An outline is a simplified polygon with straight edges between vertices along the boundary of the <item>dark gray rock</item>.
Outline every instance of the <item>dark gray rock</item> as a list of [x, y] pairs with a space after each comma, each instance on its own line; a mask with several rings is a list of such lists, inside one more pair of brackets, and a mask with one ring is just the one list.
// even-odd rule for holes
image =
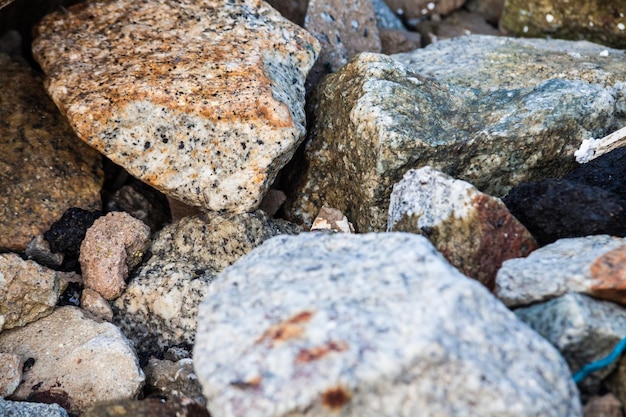
[[626, 200], [626, 147], [621, 147], [600, 156], [586, 163], [581, 165], [566, 176], [565, 179], [576, 182], [586, 184], [590, 186], [598, 187], [615, 194]]

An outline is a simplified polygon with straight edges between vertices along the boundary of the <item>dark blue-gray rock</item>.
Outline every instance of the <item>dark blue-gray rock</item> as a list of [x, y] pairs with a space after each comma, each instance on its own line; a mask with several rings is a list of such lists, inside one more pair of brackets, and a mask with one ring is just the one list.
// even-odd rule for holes
[[591, 235], [606, 234], [618, 236], [626, 236], [626, 199], [619, 195], [596, 186], [565, 179], [548, 178], [535, 182], [522, 183], [512, 189], [503, 199], [508, 209], [533, 235], [541, 246], [563, 238], [582, 237]]
[[0, 415], [7, 417], [68, 417], [68, 412], [56, 403], [48, 404], [6, 400], [0, 397]]
[[392, 57], [363, 53], [339, 71], [327, 77], [320, 87], [303, 163], [304, 171], [286, 206], [286, 212], [290, 218], [310, 224], [321, 207], [327, 205], [341, 210], [360, 232], [384, 229], [391, 188], [408, 169], [429, 165], [451, 176], [470, 182], [483, 192], [501, 198], [516, 184], [548, 177], [562, 177], [575, 167], [574, 154], [584, 139], [601, 137], [626, 124], [626, 114], [622, 110], [626, 104], [626, 63], [624, 51], [614, 50], [584, 42], [532, 40], [473, 35], [436, 43], [426, 48]]
[[434, 415], [439, 416], [581, 416], [579, 396], [566, 364], [555, 349], [520, 321], [479, 283], [462, 275], [443, 258], [423, 236], [404, 233], [362, 234], [303, 233], [297, 236], [280, 236], [270, 239], [240, 259], [216, 278], [199, 310], [198, 332], [194, 349], [194, 365], [212, 415], [224, 417], [333, 416], [349, 417]]

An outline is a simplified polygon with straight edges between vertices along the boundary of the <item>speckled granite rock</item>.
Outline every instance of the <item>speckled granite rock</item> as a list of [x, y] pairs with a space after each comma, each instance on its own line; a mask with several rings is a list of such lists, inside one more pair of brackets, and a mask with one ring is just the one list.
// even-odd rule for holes
[[526, 258], [512, 259], [504, 262], [496, 277], [496, 296], [509, 307], [517, 307], [551, 299], [570, 292], [585, 293], [596, 297], [626, 304], [626, 280], [623, 273], [626, 268], [626, 239], [602, 235], [579, 238], [563, 239], [535, 251]]
[[297, 236], [281, 236], [268, 240], [222, 273], [212, 285], [200, 307], [198, 333], [194, 351], [194, 365], [211, 413], [222, 417], [297, 416], [415, 416], [420, 415], [517, 416], [581, 416], [581, 410], [577, 392], [566, 365], [556, 350], [519, 321], [478, 282], [466, 278], [444, 260], [424, 237], [405, 233], [373, 234], [340, 234], [304, 233]]
[[0, 255], [0, 331], [22, 326], [46, 316], [52, 312], [61, 294], [67, 286], [66, 274], [49, 269], [31, 261], [24, 261], [16, 254], [6, 253]]
[[222, 215], [214, 213], [184, 218], [178, 222], [164, 228], [154, 239], [151, 247], [152, 257], [140, 267], [132, 277], [125, 292], [114, 303], [114, 322], [119, 325], [140, 351], [152, 352], [181, 343], [193, 343], [196, 329], [197, 306], [208, 291], [210, 284], [218, 273], [270, 237], [285, 233], [297, 233], [300, 229], [296, 226], [280, 220], [272, 220], [261, 211], [236, 215]]
[[445, 15], [462, 6], [465, 2], [465, 0], [386, 0], [387, 4], [398, 14], [410, 20], [423, 18], [434, 14]]
[[205, 406], [207, 402], [202, 394], [202, 389], [193, 368], [193, 361], [189, 357], [175, 362], [168, 360], [162, 360], [155, 358], [150, 358], [147, 365], [143, 369], [146, 376], [146, 387], [144, 390], [149, 396], [169, 399], [174, 398], [184, 399], [186, 398], [191, 399], [198, 404]]
[[23, 374], [23, 381], [11, 397], [18, 400], [41, 401], [54, 401], [73, 413], [78, 413], [97, 402], [136, 396], [143, 384], [144, 375], [140, 368], [136, 357], [128, 341], [116, 327], [109, 323], [94, 321], [92, 316], [77, 307], [58, 307], [51, 315], [23, 327], [0, 333], [0, 351], [18, 353], [23, 359], [34, 358], [34, 365]]
[[87, 231], [81, 246], [79, 259], [83, 276], [84, 286], [99, 292], [106, 300], [112, 300], [120, 296], [126, 287], [126, 280], [129, 274], [142, 260], [150, 244], [150, 228], [141, 221], [124, 212], [113, 212], [97, 219]]
[[496, 273], [506, 259], [525, 257], [532, 251], [538, 247], [533, 237], [516, 218], [511, 215], [501, 200], [482, 193], [465, 181], [457, 180], [427, 166], [416, 170], [409, 170], [400, 182], [394, 185], [391, 195], [387, 231], [399, 231], [423, 234], [448, 261], [466, 275], [476, 279], [485, 285], [490, 291], [494, 289]]
[[6, 55], [0, 53], [0, 182], [0, 251], [23, 251], [31, 240], [45, 231], [70, 207], [81, 207], [87, 209], [96, 209], [100, 207], [100, 191], [103, 181], [100, 155], [77, 139], [70, 127], [60, 114], [41, 86], [42, 80], [29, 69], [15, 63]]
[[8, 401], [0, 398], [0, 415], [12, 417], [31, 417], [35, 416], [40, 417], [68, 417], [68, 413], [63, 408], [57, 404], [47, 404], [27, 402], [17, 401]]
[[518, 183], [548, 176], [559, 177], [572, 169], [575, 163], [574, 153], [583, 139], [601, 136], [626, 122], [626, 113], [620, 110], [626, 103], [626, 53], [586, 43], [517, 39], [474, 35], [436, 43], [426, 48], [392, 57], [363, 53], [335, 74], [328, 76], [321, 86], [303, 166], [308, 167], [285, 208], [292, 219], [310, 223], [323, 204], [343, 211], [359, 232], [384, 229], [391, 187], [408, 169], [431, 165], [447, 174], [471, 183], [483, 192], [500, 197]]
[[556, 0], [507, 0], [504, 6], [499, 26], [506, 33], [512, 36], [537, 37], [551, 37], [576, 40], [584, 39], [622, 49], [626, 48], [626, 0], [616, 0], [609, 2], [601, 0], [579, 0], [575, 2]]
[[[582, 294], [570, 293], [546, 302], [513, 310], [519, 318], [544, 337], [558, 349], [566, 360], [573, 373], [580, 370], [584, 365], [603, 358], [609, 354], [626, 333], [626, 309], [616, 304], [610, 302], [597, 300]], [[578, 385], [588, 393], [597, 393], [601, 381], [615, 368], [616, 362], [609, 366], [593, 373]]]
[[81, 417], [173, 417], [211, 417], [205, 408], [188, 399], [179, 400], [175, 398], [165, 402], [158, 399], [147, 399], [142, 401], [130, 400], [121, 400], [108, 403], [99, 404], [91, 408], [81, 415]]
[[0, 398], [5, 398], [12, 394], [21, 382], [23, 361], [19, 355], [8, 353], [4, 353], [0, 352]]
[[46, 87], [53, 100], [70, 121], [78, 136], [136, 177], [169, 195], [189, 204], [215, 210], [245, 212], [256, 208], [279, 170], [290, 158], [304, 135], [304, 77], [316, 58], [319, 47], [315, 39], [260, 0], [147, 1], [139, 3], [122, 0], [102, 2], [94, 0], [48, 15], [37, 27], [32, 51], [47, 76]]

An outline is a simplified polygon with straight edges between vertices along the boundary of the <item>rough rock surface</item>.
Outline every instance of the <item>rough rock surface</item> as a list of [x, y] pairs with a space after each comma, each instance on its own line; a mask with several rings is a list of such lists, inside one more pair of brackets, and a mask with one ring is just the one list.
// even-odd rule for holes
[[534, 251], [526, 258], [512, 259], [504, 262], [496, 277], [496, 295], [505, 304], [510, 307], [522, 306], [550, 299], [571, 292], [585, 293], [595, 297], [626, 304], [626, 239], [602, 235], [579, 238], [563, 239]]
[[181, 343], [193, 343], [196, 329], [197, 306], [205, 295], [210, 284], [218, 273], [270, 237], [285, 233], [297, 233], [300, 229], [296, 226], [280, 220], [272, 220], [261, 211], [236, 215], [208, 214], [185, 218], [163, 229], [155, 238], [151, 247], [152, 257], [138, 269], [129, 282], [126, 290], [114, 303], [114, 322], [119, 325], [140, 351], [150, 352]]
[[175, 362], [168, 360], [161, 360], [154, 358], [150, 358], [147, 365], [143, 369], [146, 376], [146, 388], [143, 392], [147, 391], [149, 396], [168, 399], [173, 398], [178, 398], [180, 399], [189, 398], [202, 405], [206, 405], [206, 401], [202, 393], [202, 389], [199, 383], [193, 367], [193, 362], [189, 357]]
[[[626, 399], [626, 357], [622, 356], [617, 362], [616, 370], [605, 379], [604, 384], [621, 402], [620, 406], [625, 403]], [[608, 417], [613, 417], [609, 415]]]
[[85, 288], [90, 288], [98, 292], [107, 300], [113, 300], [121, 295], [126, 286], [126, 280], [129, 274], [142, 260], [150, 243], [150, 227], [141, 221], [124, 212], [112, 212], [96, 220], [86, 233], [85, 238], [81, 244], [79, 261], [81, 266]]
[[503, 8], [499, 26], [502, 31], [511, 36], [538, 37], [548, 36], [558, 38], [577, 40], [584, 39], [622, 49], [626, 48], [626, 0], [615, 0], [608, 2], [601, 0], [579, 0], [574, 2], [558, 0], [507, 0]]
[[420, 19], [435, 14], [445, 15], [462, 6], [465, 2], [465, 0], [387, 0], [387, 4], [398, 14], [405, 17], [407, 19]]
[[556, 350], [522, 323], [480, 284], [462, 275], [446, 261], [424, 237], [405, 233], [377, 234], [338, 234], [304, 233], [297, 236], [278, 236], [264, 243], [222, 273], [212, 285], [200, 307], [198, 333], [194, 351], [194, 365], [211, 413], [220, 416], [392, 416], [440, 415], [521, 416], [581, 416], [578, 394], [566, 365]]
[[9, 401], [5, 400], [0, 397], [0, 415], [10, 417], [31, 417], [35, 416], [40, 417], [68, 417], [68, 413], [62, 407], [57, 404], [47, 404], [17, 401]]
[[470, 182], [483, 192], [500, 197], [516, 184], [549, 176], [558, 177], [570, 171], [575, 163], [574, 153], [582, 141], [590, 137], [600, 137], [626, 122], [626, 114], [621, 109], [625, 106], [626, 64], [624, 51], [612, 50], [588, 43], [518, 39], [474, 35], [436, 43], [426, 48], [390, 57], [366, 53], [361, 54], [335, 74], [328, 75], [320, 87], [318, 100], [314, 109], [315, 117], [305, 155], [305, 172], [285, 208], [290, 217], [310, 224], [323, 204], [342, 210], [358, 231], [382, 230], [385, 226], [389, 197], [392, 187], [408, 169], [429, 165], [457, 178]]
[[571, 172], [565, 177], [567, 180], [592, 186], [601, 188], [609, 192], [614, 193], [625, 199], [626, 199], [626, 147], [621, 147], [600, 156], [586, 163], [582, 164]]
[[91, 408], [81, 415], [81, 417], [174, 417], [211, 417], [204, 407], [188, 399], [172, 399], [166, 402], [156, 399], [147, 399], [142, 401], [128, 400], [121, 400], [108, 403], [98, 404]]
[[304, 134], [304, 78], [317, 56], [318, 43], [310, 34], [285, 19], [276, 11], [260, 0], [146, 1], [140, 3], [122, 0], [103, 2], [93, 0], [49, 15], [35, 28], [38, 35], [33, 44], [33, 53], [47, 76], [46, 88], [62, 113], [66, 115], [78, 136], [136, 177], [165, 193], [188, 204], [210, 209], [243, 212], [256, 209], [280, 168], [290, 159]]
[[412, 51], [421, 47], [422, 40], [420, 34], [403, 30], [389, 29], [379, 28], [379, 35], [381, 43], [381, 53], [388, 55], [405, 52]]
[[0, 184], [0, 250], [23, 251], [32, 238], [43, 233], [70, 207], [81, 207], [87, 209], [96, 209], [100, 207], [100, 194], [103, 178], [100, 156], [77, 138], [42, 88], [42, 80], [29, 69], [15, 63], [6, 55], [0, 53]]
[[583, 415], [586, 417], [624, 417], [622, 403], [617, 399], [615, 395], [609, 393], [602, 396], [594, 396], [590, 398], [583, 408]]
[[482, 193], [465, 181], [457, 180], [427, 166], [416, 170], [409, 170], [400, 182], [394, 185], [390, 198], [389, 215], [387, 232], [399, 231], [423, 234], [448, 261], [466, 275], [476, 279], [485, 285], [490, 291], [494, 289], [496, 273], [506, 259], [525, 257], [537, 247], [535, 240], [519, 221], [509, 213], [505, 205], [499, 199]]
[[[597, 300], [582, 294], [570, 293], [546, 302], [516, 309], [515, 314], [537, 332], [544, 337], [559, 350], [567, 362], [573, 373], [580, 370], [584, 365], [606, 357], [626, 333], [626, 310], [622, 307], [611, 302]], [[597, 393], [600, 381], [615, 369], [616, 362], [609, 366], [593, 373], [578, 385], [589, 392]]]
[[111, 322], [113, 319], [113, 311], [108, 301], [98, 292], [89, 288], [84, 288], [81, 293], [80, 304], [81, 308], [89, 312], [99, 319], [105, 320]]
[[159, 192], [144, 185], [139, 186], [124, 185], [112, 195], [107, 204], [107, 211], [124, 211], [141, 221], [147, 224], [152, 232], [158, 231], [169, 221], [166, 213], [167, 209], [165, 204], [160, 204], [156, 195]]
[[19, 255], [11, 253], [0, 254], [0, 331], [22, 326], [46, 316], [52, 312], [61, 294], [67, 286], [66, 274], [49, 269], [34, 262], [22, 260]]
[[136, 357], [128, 341], [118, 329], [110, 323], [94, 321], [89, 314], [78, 308], [69, 306], [58, 308], [50, 315], [24, 327], [7, 331], [0, 334], [0, 351], [18, 354], [24, 359], [33, 358], [35, 363], [23, 373], [23, 381], [14, 393], [12, 398], [20, 400], [39, 401], [54, 401], [73, 413], [78, 413], [97, 402], [125, 398], [132, 398], [136, 396], [143, 385], [144, 375], [140, 368]]
[[8, 353], [4, 353], [0, 352], [0, 398], [4, 398], [7, 397], [13, 393], [21, 382], [23, 361], [19, 355]]

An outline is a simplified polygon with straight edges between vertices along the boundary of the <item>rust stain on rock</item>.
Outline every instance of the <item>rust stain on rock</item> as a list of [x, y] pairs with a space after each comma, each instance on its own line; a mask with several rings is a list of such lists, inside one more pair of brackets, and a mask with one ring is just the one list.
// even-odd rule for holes
[[322, 395], [322, 404], [326, 407], [334, 411], [338, 411], [340, 409], [351, 400], [351, 394], [348, 390], [341, 386], [339, 386], [326, 390]]
[[261, 336], [256, 342], [257, 344], [268, 340], [272, 345], [276, 342], [281, 342], [300, 337], [304, 332], [304, 324], [310, 321], [313, 314], [311, 311], [303, 311], [286, 320], [275, 325], [270, 326]]
[[324, 357], [331, 352], [341, 352], [347, 350], [349, 346], [345, 341], [330, 341], [323, 345], [322, 345], [300, 350], [300, 351], [296, 357], [296, 363], [307, 363], [318, 360]]
[[626, 304], [626, 245], [623, 245], [602, 255], [590, 266], [590, 270], [592, 278], [592, 283], [590, 287], [591, 292], [598, 297], [617, 302], [622, 304]]

